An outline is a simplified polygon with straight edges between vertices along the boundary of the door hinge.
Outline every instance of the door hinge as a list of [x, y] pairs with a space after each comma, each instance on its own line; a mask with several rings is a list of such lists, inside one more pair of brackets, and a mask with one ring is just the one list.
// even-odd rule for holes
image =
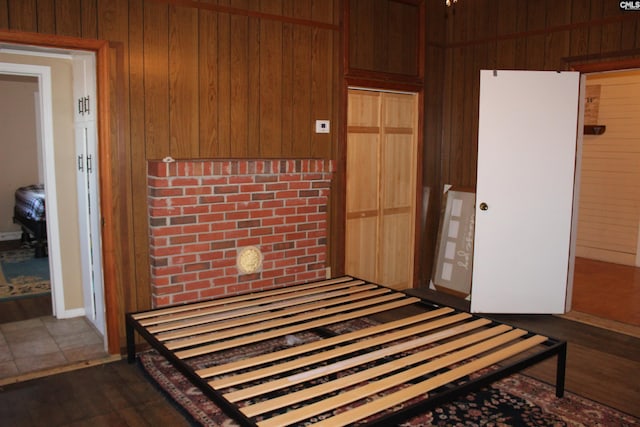
[[78, 112], [80, 115], [89, 114], [90, 112], [90, 98], [91, 97], [87, 96], [86, 97], [82, 97], [78, 99]]

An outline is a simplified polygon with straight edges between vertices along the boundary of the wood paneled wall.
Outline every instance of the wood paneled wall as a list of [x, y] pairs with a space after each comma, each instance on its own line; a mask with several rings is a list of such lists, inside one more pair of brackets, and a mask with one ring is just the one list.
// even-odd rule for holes
[[401, 80], [419, 76], [421, 67], [419, 49], [421, 12], [419, 0], [349, 0], [348, 7], [348, 37], [349, 41], [348, 56], [348, 68], [376, 72], [391, 73], [401, 76], [395, 78]]
[[[339, 110], [341, 83], [341, 29], [342, 0], [63, 0], [0, 0], [0, 29], [60, 36], [107, 40], [111, 47], [111, 132], [115, 140], [111, 155], [114, 195], [111, 208], [114, 212], [116, 247], [118, 309], [120, 320], [124, 311], [147, 309], [150, 304], [146, 167], [148, 160], [170, 156], [177, 159], [234, 158], [334, 158], [339, 133], [316, 134], [313, 127], [316, 119], [332, 120], [332, 129], [338, 129], [341, 118]], [[124, 327], [120, 325], [120, 337], [123, 345]], [[331, 211], [330, 222], [336, 220]]]
[[444, 83], [442, 162], [442, 182], [474, 188], [476, 177], [479, 74], [480, 69], [568, 70], [574, 65], [587, 62], [620, 60], [640, 56], [640, 13], [619, 10], [619, 2], [606, 0], [459, 0], [454, 6], [446, 10], [446, 54], [444, 60]]
[[[284, 157], [313, 157], [339, 160], [330, 203], [330, 257], [332, 266], [342, 265], [340, 233], [344, 205], [337, 194], [344, 182], [339, 159], [343, 158], [341, 129], [345, 102], [342, 71], [371, 70], [371, 75], [353, 73], [360, 79], [372, 78], [383, 86], [392, 81], [424, 88], [422, 181], [430, 195], [422, 222], [420, 279], [426, 285], [431, 273], [443, 183], [474, 188], [476, 175], [479, 70], [487, 68], [557, 70], [589, 62], [621, 60], [640, 57], [640, 13], [620, 11], [616, 0], [460, 0], [451, 8], [444, 7], [444, 0], [259, 0], [0, 0], [0, 29], [110, 41], [112, 53], [112, 131], [117, 141], [112, 152], [115, 195], [116, 235], [121, 243], [117, 250], [121, 310], [146, 309], [150, 303], [146, 192], [146, 164], [149, 159], [173, 158]], [[314, 119], [331, 119], [333, 132], [327, 136], [313, 133]], [[357, 27], [341, 28], [344, 11]], [[421, 10], [417, 20], [407, 10]]]

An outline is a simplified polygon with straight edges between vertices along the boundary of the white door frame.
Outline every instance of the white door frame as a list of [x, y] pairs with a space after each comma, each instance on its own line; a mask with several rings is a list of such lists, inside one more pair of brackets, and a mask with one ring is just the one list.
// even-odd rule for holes
[[60, 245], [59, 224], [56, 191], [56, 184], [53, 127], [53, 111], [51, 73], [50, 67], [25, 64], [8, 63], [0, 62], [0, 73], [7, 74], [32, 76], [38, 79], [40, 107], [40, 123], [35, 124], [40, 127], [40, 134], [42, 138], [42, 147], [44, 151], [44, 161], [45, 193], [47, 209], [47, 239], [49, 248], [55, 248], [49, 251], [49, 262], [52, 298], [52, 307], [54, 316], [61, 318], [77, 316], [76, 310], [66, 310], [64, 303], [64, 289], [62, 285], [62, 277]]

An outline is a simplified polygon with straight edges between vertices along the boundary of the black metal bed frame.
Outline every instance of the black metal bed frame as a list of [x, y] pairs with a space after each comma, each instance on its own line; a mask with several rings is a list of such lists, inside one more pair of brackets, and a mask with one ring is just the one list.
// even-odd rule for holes
[[19, 213], [17, 209], [14, 208], [13, 222], [20, 225], [22, 230], [22, 239], [23, 243], [31, 243], [31, 236], [33, 236], [33, 244], [35, 251], [35, 258], [47, 257], [47, 225], [46, 220], [36, 221], [32, 219], [26, 218]]
[[[387, 411], [365, 424], [371, 426], [384, 426], [396, 424], [491, 383], [549, 358], [557, 357], [556, 378], [556, 396], [563, 397], [567, 346], [565, 341], [543, 336], [507, 325], [514, 330], [523, 331], [522, 340], [535, 337], [542, 341], [534, 347], [509, 357], [486, 372], [472, 379], [467, 376], [429, 391], [428, 398], [407, 405], [399, 411]], [[243, 414], [241, 406], [228, 400], [223, 392], [211, 386], [208, 379], [204, 378], [186, 362], [184, 356], [178, 357], [179, 351], [170, 349], [166, 342], [162, 340], [162, 333], [149, 332], [150, 327], [142, 325], [146, 319], [158, 315], [160, 319], [173, 316], [177, 313], [198, 314], [208, 302], [200, 302], [184, 305], [126, 314], [126, 330], [128, 362], [134, 364], [136, 357], [135, 331], [150, 345], [155, 349], [228, 415], [244, 426], [259, 426], [261, 419]], [[506, 324], [480, 316], [471, 314], [402, 293], [376, 284], [346, 276], [341, 278], [311, 283], [320, 285], [344, 282], [348, 289], [354, 289], [364, 284], [375, 290], [393, 296], [400, 306], [418, 304], [428, 312], [444, 308], [449, 309], [452, 315], [462, 314], [467, 317], [467, 322], [484, 319], [487, 328]], [[261, 291], [246, 295], [257, 298], [270, 294], [295, 295], [307, 288], [307, 284], [287, 287], [286, 291], [280, 290]], [[335, 334], [322, 325], [317, 326], [318, 321], [312, 321], [308, 330], [326, 337], [330, 337]], [[222, 298], [215, 300], [219, 307], [229, 306], [239, 296]], [[350, 313], [358, 314], [358, 308], [345, 312], [348, 317]], [[374, 308], [378, 306], [384, 308], [384, 303], [375, 304], [370, 296]], [[209, 345], [219, 341], [207, 341], [204, 345]]]

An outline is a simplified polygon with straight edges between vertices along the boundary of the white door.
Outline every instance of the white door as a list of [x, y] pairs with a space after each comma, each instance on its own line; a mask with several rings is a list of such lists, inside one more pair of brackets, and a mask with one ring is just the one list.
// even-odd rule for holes
[[105, 312], [102, 274], [100, 221], [98, 185], [97, 131], [95, 117], [95, 58], [93, 54], [79, 54], [73, 56], [75, 113], [75, 132], [77, 163], [77, 179], [80, 247], [82, 264], [83, 296], [85, 315], [104, 336], [105, 334]]
[[576, 153], [579, 88], [579, 72], [507, 71], [482, 71], [481, 73], [478, 148], [476, 219], [471, 311], [486, 313], [564, 313], [567, 290]]

